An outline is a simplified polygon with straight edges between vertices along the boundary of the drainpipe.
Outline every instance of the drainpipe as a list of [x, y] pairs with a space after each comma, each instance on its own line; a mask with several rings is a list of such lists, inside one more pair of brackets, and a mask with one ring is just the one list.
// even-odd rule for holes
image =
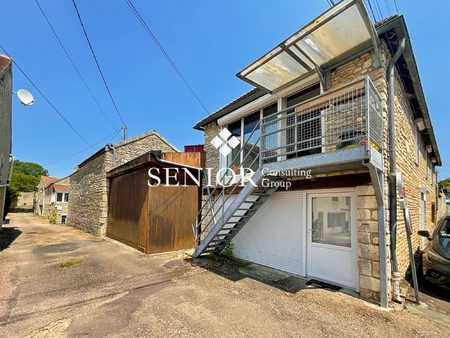
[[107, 147], [108, 150], [112, 150], [112, 168], [116, 167], [115, 166], [116, 158], [116, 150], [113, 144], [108, 144]]
[[392, 267], [393, 279], [393, 300], [397, 302], [402, 302], [400, 295], [400, 273], [398, 270], [398, 265], [396, 253], [397, 212], [397, 202], [396, 179], [396, 146], [395, 109], [394, 104], [395, 88], [394, 79], [395, 81], [394, 71], [396, 62], [403, 52], [405, 47], [405, 38], [401, 37], [400, 43], [396, 52], [389, 62], [387, 68], [388, 116], [390, 129], [389, 130], [389, 161], [390, 165], [389, 186], [389, 195], [390, 201], [389, 205], [390, 209], [390, 243]]

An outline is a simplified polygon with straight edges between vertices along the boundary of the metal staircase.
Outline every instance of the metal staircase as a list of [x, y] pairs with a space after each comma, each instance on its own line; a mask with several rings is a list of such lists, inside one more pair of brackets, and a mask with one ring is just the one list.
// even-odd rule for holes
[[[285, 170], [314, 168], [316, 174], [358, 169], [367, 169], [367, 163], [373, 164], [378, 170], [383, 170], [383, 160], [382, 153], [384, 133], [381, 97], [371, 79], [367, 76], [353, 81], [296, 105], [279, 111], [263, 118], [256, 125], [230, 163], [242, 163], [239, 167], [233, 167], [234, 173], [238, 173], [246, 167], [255, 170], [253, 177], [244, 177], [247, 182], [244, 186], [231, 181], [236, 175], [222, 176], [219, 182], [211, 193], [207, 185], [207, 198], [192, 225], [196, 241], [196, 247], [193, 256], [197, 257], [204, 253], [220, 253], [248, 222], [276, 189], [269, 187], [274, 185], [261, 184], [264, 179], [271, 181], [289, 179], [285, 176], [264, 176], [265, 172], [279, 173]], [[260, 130], [260, 137], [252, 137]]]
[[[226, 209], [222, 216], [211, 228], [197, 246], [192, 256], [197, 257], [204, 253], [214, 253], [219, 254], [231, 241], [277, 188], [257, 188], [248, 182], [246, 185]], [[263, 178], [262, 170], [258, 169], [253, 176], [254, 182], [258, 185]]]
[[[212, 192], [208, 190], [208, 197], [196, 218], [193, 225], [193, 229], [196, 240], [196, 247], [192, 257], [198, 257], [204, 253], [214, 253], [219, 254], [231, 241], [239, 232], [276, 189], [271, 187], [264, 187], [260, 184], [265, 177], [261, 167], [254, 172], [251, 179], [254, 184], [251, 183], [250, 178], [244, 178], [248, 181], [238, 194], [237, 192], [238, 184], [233, 184], [228, 188], [221, 187], [217, 186]], [[260, 164], [259, 159], [259, 139], [254, 143], [246, 142], [235, 156], [232, 162], [241, 157], [241, 154], [245, 148], [247, 154], [240, 163], [248, 163], [251, 159], [250, 168], [256, 163]], [[230, 178], [223, 175], [221, 179], [226, 187], [230, 183]], [[254, 128], [248, 139], [250, 140], [255, 132], [259, 129], [259, 122]], [[258, 154], [253, 158], [248, 159], [249, 155], [253, 153], [255, 149]], [[233, 199], [229, 199], [233, 193], [236, 197]], [[243, 166], [241, 165], [236, 169], [240, 170]], [[279, 178], [273, 177], [274, 181]]]

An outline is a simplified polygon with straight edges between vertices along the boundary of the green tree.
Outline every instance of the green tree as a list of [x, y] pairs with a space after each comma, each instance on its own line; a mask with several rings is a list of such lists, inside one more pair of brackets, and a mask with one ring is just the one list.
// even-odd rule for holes
[[450, 186], [450, 178], [446, 178], [446, 179], [439, 181], [439, 185], [446, 186]]
[[14, 160], [13, 169], [11, 177], [11, 182], [8, 188], [6, 193], [5, 210], [4, 214], [5, 216], [10, 207], [17, 199], [21, 191], [22, 192], [28, 192], [35, 191], [40, 180], [40, 176], [47, 176], [49, 171], [37, 163], [29, 162], [22, 162], [18, 160]]

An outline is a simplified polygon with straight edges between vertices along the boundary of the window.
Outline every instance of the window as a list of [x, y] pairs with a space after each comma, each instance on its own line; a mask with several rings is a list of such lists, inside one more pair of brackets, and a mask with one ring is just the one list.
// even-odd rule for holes
[[57, 193], [56, 196], [56, 201], [58, 202], [62, 202], [63, 200], [63, 193]]
[[67, 220], [67, 215], [63, 214], [62, 216], [61, 214], [61, 224], [66, 224]]
[[[262, 112], [266, 111], [266, 107], [253, 113], [228, 125], [228, 129], [232, 135], [239, 139], [240, 144], [236, 147], [227, 155], [226, 162], [226, 166], [236, 172], [244, 160], [243, 167], [255, 170], [259, 167], [259, 160], [256, 159], [260, 151], [259, 145], [260, 137], [260, 125], [258, 124], [260, 121]], [[277, 111], [275, 104], [268, 107], [271, 115]], [[239, 155], [240, 150], [245, 144], [245, 149]]]
[[250, 168], [255, 171], [256, 171], [259, 166], [259, 162], [258, 158], [259, 152], [259, 148], [260, 128], [258, 124], [260, 120], [260, 111], [249, 116], [245, 117], [243, 123], [243, 146], [245, 145], [243, 152], [243, 168]]
[[228, 126], [228, 129], [232, 135], [233, 136], [237, 138], [240, 142], [240, 144], [233, 149], [232, 150], [227, 156], [227, 162], [226, 160], [227, 167], [232, 169], [233, 171], [237, 172], [239, 165], [240, 167], [241, 160], [239, 154], [241, 147], [241, 123], [242, 125], [241, 119], [237, 121], [232, 123]]
[[312, 197], [312, 242], [317, 243], [341, 246], [346, 247], [351, 247], [351, 216], [350, 212], [351, 206], [351, 198], [348, 196], [340, 196], [336, 197]]
[[67, 193], [57, 192], [56, 195], [56, 202], [68, 202], [69, 197], [69, 193]]

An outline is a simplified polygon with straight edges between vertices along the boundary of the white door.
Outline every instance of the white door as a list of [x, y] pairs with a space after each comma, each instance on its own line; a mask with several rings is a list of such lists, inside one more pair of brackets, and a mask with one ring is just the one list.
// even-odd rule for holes
[[335, 192], [333, 193], [316, 193], [308, 194], [307, 213], [307, 275], [313, 277], [341, 285], [357, 289], [356, 239], [356, 216], [355, 197], [353, 192]]

